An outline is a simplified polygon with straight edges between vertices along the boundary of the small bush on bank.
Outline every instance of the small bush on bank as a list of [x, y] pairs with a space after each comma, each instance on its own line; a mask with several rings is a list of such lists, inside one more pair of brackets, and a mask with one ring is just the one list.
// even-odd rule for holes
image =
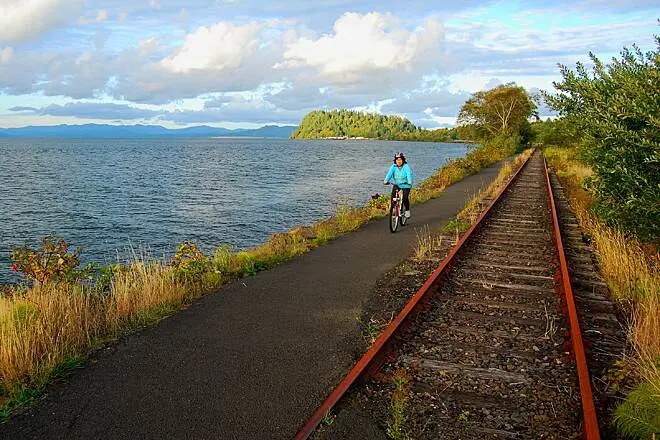
[[211, 267], [211, 261], [199, 248], [194, 242], [186, 241], [178, 246], [170, 264], [174, 269], [174, 276], [182, 282], [194, 282], [201, 279], [203, 274], [209, 271]]
[[10, 270], [18, 271], [34, 283], [58, 283], [68, 281], [72, 281], [78, 277], [76, 270], [80, 263], [79, 255], [81, 251], [70, 252], [69, 247], [62, 237], [51, 235], [47, 235], [41, 241], [42, 246], [34, 248], [27, 245], [16, 249], [12, 252], [10, 258], [13, 263]]

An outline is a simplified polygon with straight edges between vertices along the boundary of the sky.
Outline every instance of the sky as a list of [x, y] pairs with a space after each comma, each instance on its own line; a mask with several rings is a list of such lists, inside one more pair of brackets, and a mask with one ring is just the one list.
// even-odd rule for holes
[[153, 124], [172, 128], [203, 125], [231, 128], [253, 128], [268, 124], [295, 125], [311, 110], [341, 108], [402, 115], [423, 128], [452, 127], [462, 104], [474, 93], [513, 81], [530, 92], [553, 91], [553, 81], [561, 81], [558, 63], [574, 68], [576, 62], [588, 63], [590, 51], [606, 62], [635, 43], [644, 51], [655, 50], [654, 35], [659, 33], [660, 4], [656, 1], [636, 0], [480, 1], [357, 0], [273, 1], [239, 0], [0, 0], [0, 128], [40, 125], [99, 123], [112, 124]]

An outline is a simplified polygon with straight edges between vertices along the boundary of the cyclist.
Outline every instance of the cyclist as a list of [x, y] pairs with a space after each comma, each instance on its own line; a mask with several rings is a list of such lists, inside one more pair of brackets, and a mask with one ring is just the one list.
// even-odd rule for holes
[[[403, 190], [403, 202], [405, 210], [405, 217], [410, 218], [410, 211], [409, 194], [413, 184], [413, 172], [411, 168], [407, 163], [405, 156], [403, 152], [399, 152], [394, 155], [394, 163], [390, 168], [384, 180], [384, 185], [390, 184], [390, 181]], [[394, 197], [396, 189], [393, 186], [392, 193], [392, 198]]]

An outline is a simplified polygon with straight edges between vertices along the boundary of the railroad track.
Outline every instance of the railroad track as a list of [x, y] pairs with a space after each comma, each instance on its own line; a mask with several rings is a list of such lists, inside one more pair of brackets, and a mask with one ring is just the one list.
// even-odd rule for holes
[[[496, 200], [487, 209], [364, 356], [297, 434], [296, 439], [306, 438], [353, 383], [359, 380], [367, 387], [389, 387], [394, 374], [405, 375], [407, 384], [407, 429], [414, 439], [481, 439], [485, 438], [516, 439], [600, 439], [582, 340], [554, 205], [544, 163], [539, 153], [535, 153]], [[357, 438], [373, 438], [355, 433]]]

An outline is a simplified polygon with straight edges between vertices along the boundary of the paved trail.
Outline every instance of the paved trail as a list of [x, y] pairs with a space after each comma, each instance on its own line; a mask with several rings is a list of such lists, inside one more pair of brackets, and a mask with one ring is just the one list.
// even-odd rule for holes
[[413, 207], [410, 223], [394, 235], [389, 233], [386, 221], [373, 222], [318, 249], [251, 278], [241, 280], [204, 297], [188, 308], [152, 327], [131, 336], [94, 356], [92, 365], [71, 375], [66, 382], [53, 386], [47, 395], [29, 409], [0, 425], [0, 439], [291, 439], [300, 426], [352, 366], [361, 353], [355, 351], [361, 337], [356, 321], [373, 285], [379, 277], [409, 255], [416, 241], [415, 231], [426, 225], [435, 231], [459, 210], [478, 189], [493, 180], [499, 168], [497, 164], [450, 187], [442, 197]]

